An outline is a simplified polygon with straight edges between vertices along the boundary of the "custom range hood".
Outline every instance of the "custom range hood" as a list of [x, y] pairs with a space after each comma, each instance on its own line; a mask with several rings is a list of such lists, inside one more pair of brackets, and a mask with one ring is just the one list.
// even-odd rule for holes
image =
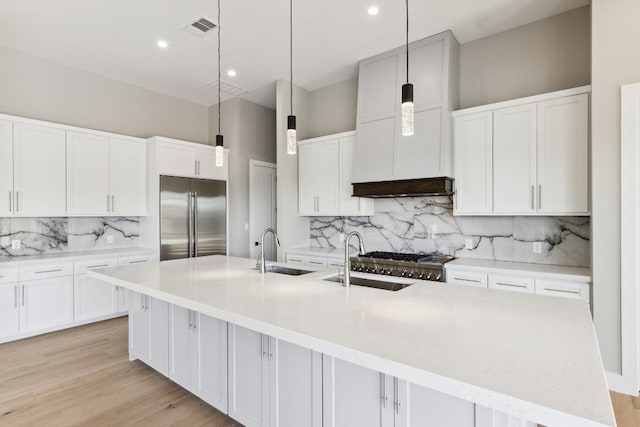
[[386, 181], [358, 183], [353, 183], [353, 196], [357, 197], [380, 198], [405, 197], [432, 196], [453, 195], [453, 179], [445, 177], [438, 177], [436, 178], [426, 178]]

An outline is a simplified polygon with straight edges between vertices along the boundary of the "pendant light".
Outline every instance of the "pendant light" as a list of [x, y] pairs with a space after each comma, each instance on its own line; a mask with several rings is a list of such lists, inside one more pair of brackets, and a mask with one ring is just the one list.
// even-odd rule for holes
[[287, 118], [287, 154], [292, 155], [296, 155], [296, 117], [293, 113], [293, 67], [292, 63], [293, 59], [292, 22], [292, 0], [290, 0], [290, 114]]
[[402, 87], [402, 97], [401, 120], [402, 136], [410, 136], [414, 134], [414, 115], [413, 92], [413, 85], [409, 81], [409, 2], [406, 0], [406, 83]]
[[220, 31], [221, 27], [220, 22], [220, 0], [217, 1], [218, 8], [218, 134], [216, 135], [215, 154], [215, 163], [217, 167], [224, 167], [224, 159], [223, 136], [221, 133], [221, 63], [221, 42]]

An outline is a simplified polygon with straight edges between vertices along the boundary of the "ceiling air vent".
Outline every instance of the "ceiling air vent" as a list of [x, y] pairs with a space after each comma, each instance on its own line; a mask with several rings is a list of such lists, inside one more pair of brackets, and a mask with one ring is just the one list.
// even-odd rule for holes
[[193, 34], [201, 37], [205, 35], [212, 30], [216, 28], [216, 24], [204, 17], [202, 17], [197, 20], [191, 23], [184, 27], [184, 29]]
[[225, 94], [233, 97], [237, 97], [248, 93], [248, 90], [238, 86], [232, 84], [222, 80], [222, 81], [215, 80], [205, 84], [208, 86], [216, 90], [217, 91], [220, 81], [220, 91]]

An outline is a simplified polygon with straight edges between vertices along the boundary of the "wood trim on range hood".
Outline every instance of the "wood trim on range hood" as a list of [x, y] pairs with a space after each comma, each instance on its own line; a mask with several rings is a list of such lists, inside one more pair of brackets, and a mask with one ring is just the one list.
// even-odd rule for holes
[[410, 179], [404, 180], [358, 183], [353, 183], [353, 197], [381, 198], [404, 197], [431, 196], [453, 195], [453, 179], [445, 177], [438, 177], [436, 178]]

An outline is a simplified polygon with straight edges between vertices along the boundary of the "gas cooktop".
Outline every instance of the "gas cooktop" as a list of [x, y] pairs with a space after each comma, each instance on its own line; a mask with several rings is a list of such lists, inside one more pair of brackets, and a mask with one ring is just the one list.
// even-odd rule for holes
[[436, 254], [417, 254], [374, 251], [351, 258], [351, 270], [355, 271], [392, 276], [415, 278], [424, 280], [445, 281], [443, 264], [456, 258], [452, 256]]

